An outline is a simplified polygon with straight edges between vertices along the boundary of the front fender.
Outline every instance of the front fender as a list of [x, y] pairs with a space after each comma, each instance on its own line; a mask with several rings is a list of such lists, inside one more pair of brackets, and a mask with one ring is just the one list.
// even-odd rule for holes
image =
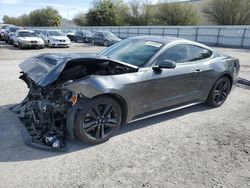
[[99, 95], [104, 94], [112, 93], [117, 94], [123, 97], [125, 97], [121, 90], [122, 86], [122, 85], [119, 86], [115, 83], [117, 82], [112, 82], [112, 76], [89, 76], [89, 77], [75, 81], [71, 83], [65, 85], [64, 87], [76, 93], [80, 93], [84, 96], [88, 98], [93, 98]]

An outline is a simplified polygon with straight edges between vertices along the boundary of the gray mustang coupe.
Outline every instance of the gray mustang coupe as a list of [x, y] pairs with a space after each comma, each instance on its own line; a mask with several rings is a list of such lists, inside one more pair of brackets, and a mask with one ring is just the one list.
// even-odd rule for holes
[[240, 66], [238, 59], [222, 54], [202, 44], [182, 39], [163, 37], [141, 36], [126, 39], [112, 46], [97, 54], [43, 54], [29, 59], [20, 64], [22, 72], [20, 78], [27, 83], [29, 90], [27, 97], [18, 105], [11, 109], [18, 113], [20, 118], [25, 125], [24, 132], [26, 143], [42, 148], [58, 150], [65, 148], [65, 137], [76, 138], [90, 144], [99, 144], [108, 140], [117, 131], [121, 124], [160, 114], [199, 103], [204, 103], [213, 107], [219, 107], [224, 103], [237, 80]]

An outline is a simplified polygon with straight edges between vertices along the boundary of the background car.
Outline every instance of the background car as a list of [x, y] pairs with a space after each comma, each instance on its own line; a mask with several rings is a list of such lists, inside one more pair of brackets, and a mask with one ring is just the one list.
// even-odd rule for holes
[[[219, 107], [225, 102], [230, 92], [238, 80], [240, 65], [238, 59], [222, 54], [211, 48], [201, 44], [183, 39], [164, 37], [143, 36], [145, 37], [135, 37], [126, 39], [117, 44], [107, 48], [98, 54], [43, 54], [29, 59], [20, 64], [22, 72], [21, 79], [28, 83], [30, 91], [25, 100], [16, 107], [15, 111], [24, 115], [22, 119], [31, 135], [35, 139], [43, 145], [56, 149], [60, 149], [65, 146], [65, 134], [70, 138], [76, 138], [90, 144], [99, 144], [108, 140], [119, 128], [121, 124], [150, 117], [196, 104], [204, 103], [213, 107]], [[52, 119], [55, 121], [47, 121]]]
[[5, 42], [11, 44], [13, 44], [13, 38], [16, 31], [22, 29], [22, 27], [13, 26], [9, 26], [7, 27], [6, 27], [5, 31], [4, 35], [5, 33]]
[[93, 44], [98, 44], [103, 45], [107, 47], [108, 46], [110, 46], [120, 41], [121, 41], [121, 39], [117, 37], [112, 33], [108, 31], [99, 31], [95, 33], [93, 37]]
[[70, 47], [71, 43], [70, 39], [62, 32], [58, 30], [45, 30], [43, 31], [42, 31], [41, 35], [40, 35], [43, 40], [45, 44], [46, 45], [50, 47]]
[[41, 29], [32, 29], [38, 37], [39, 36], [40, 36], [43, 30]]
[[76, 32], [75, 30], [67, 30], [64, 32], [68, 38], [72, 41], [74, 41], [74, 37]]
[[27, 48], [44, 48], [45, 45], [43, 40], [38, 36], [37, 36], [35, 32], [31, 30], [19, 30], [15, 32], [13, 39], [13, 45], [20, 48], [20, 49]]
[[0, 24], [0, 40], [4, 41], [5, 39], [5, 31], [6, 27], [10, 26], [14, 26], [13, 25], [7, 24]]
[[87, 42], [91, 43], [93, 40], [93, 34], [89, 31], [77, 31], [74, 36], [74, 41], [77, 42]]

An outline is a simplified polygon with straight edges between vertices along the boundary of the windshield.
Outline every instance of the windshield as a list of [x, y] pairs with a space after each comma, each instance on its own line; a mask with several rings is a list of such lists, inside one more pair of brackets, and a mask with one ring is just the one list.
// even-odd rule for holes
[[163, 45], [164, 44], [156, 42], [140, 39], [126, 39], [121, 42], [116, 44], [117, 45], [112, 46], [101, 52], [100, 53], [101, 56], [105, 56], [109, 58], [127, 63], [141, 67], [142, 66], [160, 49]]
[[106, 37], [114, 37], [116, 36], [112, 33], [110, 32], [103, 32], [103, 36]]
[[65, 34], [59, 31], [48, 31], [49, 35], [52, 36], [65, 36]]
[[19, 37], [37, 37], [35, 33], [33, 32], [19, 32]]
[[13, 27], [12, 27], [9, 29], [11, 33], [12, 31], [13, 33], [17, 31], [18, 29], [19, 31], [19, 28]]
[[88, 31], [84, 31], [83, 34], [86, 35], [92, 35], [92, 33]]
[[34, 30], [35, 33], [39, 35], [40, 33], [41, 35], [42, 30]]
[[2, 29], [6, 29], [7, 26], [8, 28], [8, 25], [4, 25], [3, 27], [2, 25]]

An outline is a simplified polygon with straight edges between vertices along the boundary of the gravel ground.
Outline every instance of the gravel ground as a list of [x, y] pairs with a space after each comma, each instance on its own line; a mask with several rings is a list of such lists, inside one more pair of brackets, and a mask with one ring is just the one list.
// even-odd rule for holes
[[[38, 150], [24, 145], [20, 131], [22, 125], [15, 114], [8, 110], [10, 106], [19, 102], [24, 98], [27, 92], [26, 86], [22, 81], [18, 80], [19, 72], [18, 64], [25, 59], [33, 55], [46, 52], [97, 52], [103, 48], [82, 44], [74, 44], [70, 49], [19, 50], [3, 44], [0, 50], [0, 145], [0, 187], [107, 187], [150, 187], [154, 188], [159, 187], [237, 187], [242, 188], [250, 186], [250, 87], [237, 86], [222, 107], [214, 109], [201, 105], [194, 106], [164, 115], [159, 116], [125, 125], [120, 130], [118, 134], [105, 143], [97, 146], [91, 146], [75, 141], [68, 141], [68, 150], [64, 152], [50, 152]], [[250, 80], [250, 50], [226, 49], [220, 48], [219, 51], [239, 58], [241, 62], [241, 69], [240, 76]]]

